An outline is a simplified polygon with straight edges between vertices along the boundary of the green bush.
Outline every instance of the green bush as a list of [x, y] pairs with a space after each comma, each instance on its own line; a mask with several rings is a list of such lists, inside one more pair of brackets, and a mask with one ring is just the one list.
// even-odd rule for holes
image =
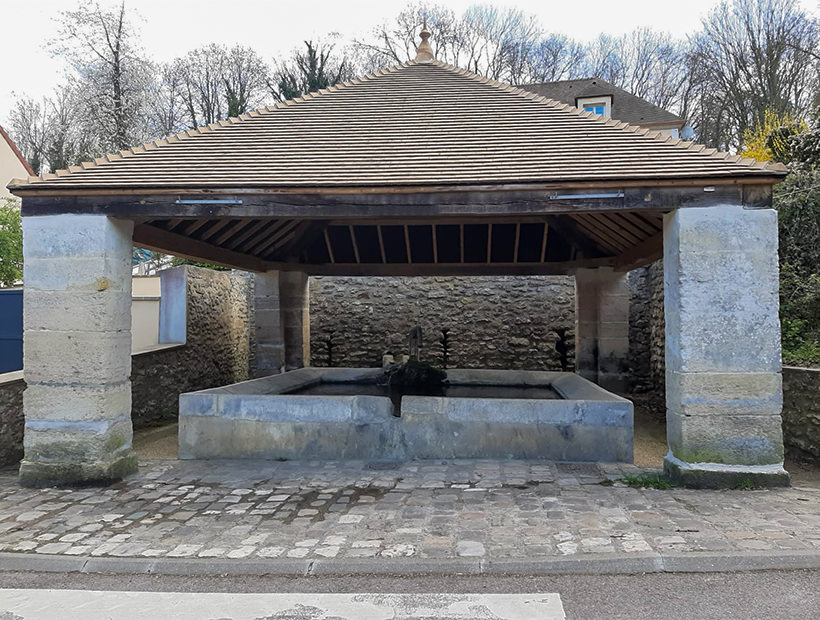
[[11, 199], [0, 199], [0, 285], [5, 287], [12, 286], [22, 279], [23, 254], [22, 247], [22, 225], [19, 202]]

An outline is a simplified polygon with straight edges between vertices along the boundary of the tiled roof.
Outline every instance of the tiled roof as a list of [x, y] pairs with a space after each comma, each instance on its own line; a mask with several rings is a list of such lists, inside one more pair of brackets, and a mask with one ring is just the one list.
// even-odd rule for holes
[[580, 79], [533, 84], [521, 86], [526, 90], [574, 106], [579, 98], [595, 97], [608, 95], [612, 97], [612, 104], [611, 115], [613, 119], [636, 125], [654, 125], [658, 124], [683, 126], [685, 121], [680, 117], [606, 81], [599, 78]]
[[83, 190], [288, 189], [305, 192], [308, 188], [520, 184], [538, 183], [648, 181], [742, 177], [781, 177], [784, 170], [682, 141], [658, 137], [656, 132], [601, 118], [529, 92], [488, 80], [466, 71], [435, 61], [428, 63], [411, 62], [294, 100], [144, 145], [63, 171], [10, 184], [12, 190]]

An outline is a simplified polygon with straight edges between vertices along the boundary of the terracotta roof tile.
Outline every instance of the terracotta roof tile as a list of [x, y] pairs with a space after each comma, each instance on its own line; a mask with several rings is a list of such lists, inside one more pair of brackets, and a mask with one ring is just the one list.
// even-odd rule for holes
[[11, 183], [14, 190], [199, 189], [310, 188], [539, 183], [597, 181], [709, 179], [752, 176], [783, 177], [783, 167], [757, 165], [680, 140], [657, 136], [657, 132], [596, 116], [521, 89], [510, 87], [438, 62], [407, 63], [373, 75], [207, 127], [188, 131], [90, 162], [68, 171]]

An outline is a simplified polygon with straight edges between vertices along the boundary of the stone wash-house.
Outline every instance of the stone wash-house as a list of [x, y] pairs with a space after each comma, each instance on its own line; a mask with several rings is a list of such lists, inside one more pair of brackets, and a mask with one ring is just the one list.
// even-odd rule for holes
[[[438, 364], [447, 363], [460, 367], [565, 370], [573, 367], [575, 318], [574, 313], [575, 281], [569, 276], [526, 276], [452, 277], [390, 277], [370, 278], [318, 277], [311, 280], [312, 361], [314, 365], [371, 366], [385, 354], [405, 352], [409, 330], [418, 325], [424, 328], [424, 358]], [[649, 401], [659, 414], [663, 409], [663, 326], [662, 267], [659, 263], [638, 269], [630, 275], [630, 373], [628, 382], [610, 382], [606, 387], [622, 393], [650, 392]], [[572, 106], [676, 138], [691, 131], [684, 119], [599, 78], [587, 78], [525, 85], [521, 88]], [[441, 342], [446, 332], [446, 350]]]
[[113, 480], [135, 471], [130, 412], [130, 259], [132, 244], [256, 272], [256, 364], [271, 371], [309, 364], [308, 278], [312, 275], [572, 275], [577, 283], [576, 367], [579, 373], [602, 384], [622, 382], [628, 348], [625, 272], [664, 256], [668, 473], [690, 484], [787, 483], [782, 445], [776, 213], [771, 209], [771, 188], [786, 171], [599, 116], [435, 61], [425, 40], [415, 61], [315, 93], [46, 175], [13, 181], [9, 188], [23, 199], [25, 274], [25, 454], [19, 474], [22, 485]]

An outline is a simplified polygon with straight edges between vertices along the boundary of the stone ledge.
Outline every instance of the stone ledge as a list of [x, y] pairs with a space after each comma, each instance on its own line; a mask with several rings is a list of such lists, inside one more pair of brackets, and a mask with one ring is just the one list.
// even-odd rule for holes
[[747, 485], [754, 487], [785, 487], [790, 486], [790, 478], [788, 473], [781, 464], [769, 465], [727, 465], [715, 463], [687, 463], [676, 458], [670, 453], [664, 459], [664, 474], [675, 482], [689, 488], [712, 489], [722, 489], [743, 487]]
[[19, 482], [21, 486], [39, 488], [55, 486], [106, 486], [138, 471], [137, 457], [133, 450], [110, 461], [104, 462], [32, 462], [25, 459], [20, 463]]
[[18, 370], [0, 374], [0, 386], [10, 385], [10, 384], [24, 381], [23, 370]]

